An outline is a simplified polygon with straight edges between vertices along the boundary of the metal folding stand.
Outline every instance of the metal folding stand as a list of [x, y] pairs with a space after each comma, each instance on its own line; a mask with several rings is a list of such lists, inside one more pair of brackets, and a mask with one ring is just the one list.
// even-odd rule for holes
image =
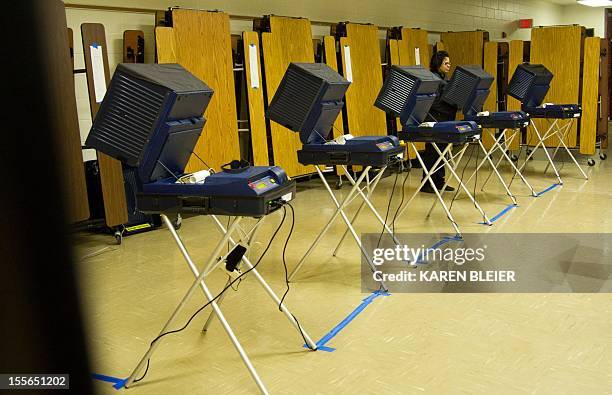
[[[493, 135], [494, 143], [487, 155], [491, 156], [495, 151], [500, 150], [501, 155], [493, 167], [498, 170], [501, 163], [504, 158], [510, 165], [514, 171], [513, 176], [507, 186], [510, 187], [514, 178], [518, 175], [521, 180], [529, 189], [533, 197], [538, 197], [538, 195], [522, 173], [516, 166], [513, 160], [508, 155], [509, 147], [517, 136], [520, 136], [521, 131], [520, 127], [515, 129], [505, 129], [496, 139], [493, 131], [488, 131]], [[493, 172], [491, 171], [483, 183], [481, 190], [484, 190]], [[508, 137], [507, 133], [511, 135]]]
[[[461, 148], [456, 153], [452, 153], [453, 143], [445, 143], [446, 147], [442, 152], [439, 148], [437, 143], [431, 142], [439, 157], [429, 170], [427, 168], [413, 141], [408, 141], [412, 146], [417, 158], [423, 169], [425, 176], [417, 189], [411, 197], [398, 212], [398, 218], [403, 213], [416, 197], [425, 184], [429, 182], [444, 210], [456, 233], [456, 236], [461, 237], [461, 232], [448, 207], [443, 200], [442, 195], [445, 191], [448, 184], [448, 178], [440, 191], [431, 177], [436, 172], [444, 166], [448, 168], [452, 176], [458, 183], [457, 189], [464, 191], [468, 197], [482, 216], [484, 224], [493, 225], [481, 207], [470, 192], [461, 178], [457, 175], [456, 170], [463, 157], [465, 152], [469, 146], [470, 142], [465, 142]], [[427, 215], [428, 218], [436, 204], [435, 200]], [[445, 158], [449, 154], [449, 159]]]
[[[532, 118], [531, 124], [538, 139], [538, 141], [519, 169], [519, 171], [522, 171], [539, 147], [541, 145], [547, 157], [548, 163], [544, 171], [544, 174], [551, 166], [556, 176], [559, 184], [564, 184], [554, 163], [554, 159], [561, 145], [562, 145], [570, 157], [585, 179], [588, 180], [588, 176], [581, 167], [565, 143], [564, 140], [567, 136], [576, 118], [570, 118], [563, 126], [558, 126], [559, 122], [562, 118], [555, 118], [553, 123], [549, 127], [547, 131], [542, 136]], [[545, 144], [545, 140], [554, 136], [558, 137], [559, 142], [555, 149], [552, 157], [551, 157]], [[551, 119], [549, 118], [537, 118], [540, 119]]]
[[[358, 233], [355, 231], [354, 224], [366, 204], [374, 214], [379, 222], [383, 225], [384, 229], [392, 238], [395, 243], [399, 245], [400, 243], [377, 210], [369, 200], [384, 173], [386, 166], [382, 167], [376, 175], [372, 178], [368, 176], [373, 166], [366, 166], [359, 177], [355, 180], [348, 171], [346, 166], [342, 165], [346, 176], [352, 185], [352, 188], [346, 197], [340, 202], [339, 202], [329, 185], [319, 167], [315, 167], [325, 187], [336, 207], [336, 210], [328, 222], [293, 270], [289, 276], [289, 280], [292, 280], [328, 230], [339, 215], [343, 218], [347, 228], [334, 251], [335, 256], [343, 241], [349, 231], [355, 240], [372, 271], [378, 270], [374, 264], [371, 256], [362, 244]], [[359, 196], [364, 200], [351, 220], [350, 221], [344, 210], [353, 200]], [[382, 289], [387, 290], [384, 283], [380, 282]], [[364, 182], [365, 186], [361, 187]]]
[[[159, 336], [167, 332], [169, 328], [194, 292], [197, 287], [201, 288], [206, 298], [240, 356], [259, 389], [262, 393], [267, 394], [268, 392], [263, 382], [253, 366], [248, 356], [236, 337], [219, 306], [223, 295], [216, 300], [206, 284], [205, 279], [209, 274], [225, 261], [227, 255], [219, 256], [222, 250], [228, 242], [235, 245], [243, 241], [248, 246], [254, 237], [262, 222], [265, 217], [258, 218], [255, 224], [248, 230], [239, 227], [243, 217], [234, 217], [226, 230], [217, 217], [213, 217], [223, 236], [214, 249], [202, 271], [199, 271], [171, 222], [166, 215], [162, 214], [161, 216], [194, 276], [195, 280], [190, 287], [160, 332]], [[311, 350], [317, 350], [316, 344], [299, 325], [289, 310], [281, 303], [279, 298], [272, 290], [247, 257], [243, 255], [242, 260], [275, 303], [283, 312], [287, 318], [304, 339]], [[160, 342], [158, 336], [158, 340], [154, 341], [130, 375], [125, 386], [129, 387], [134, 381], [156, 349]], [[212, 319], [212, 312], [204, 326], [205, 331], [208, 327]], [[236, 232], [240, 233], [236, 241], [231, 237]]]
[[[537, 197], [538, 195], [530, 184], [508, 155], [508, 145], [514, 140], [517, 135], [520, 135], [520, 129], [506, 129], [496, 137], [492, 131], [494, 142], [491, 148], [487, 151], [481, 140], [478, 140], [481, 149], [485, 156], [465, 183], [468, 184], [471, 180], [478, 172], [483, 165], [488, 162], [491, 166], [491, 170], [484, 182], [481, 190], [483, 190], [494, 172], [508, 195], [512, 199], [512, 204], [517, 205], [517, 202], [515, 197], [510, 190], [510, 184], [505, 182], [499, 171], [499, 167], [504, 158], [509, 163], [514, 171], [512, 179], [514, 178], [517, 174], [524, 184], [530, 189], [532, 196]], [[491, 158], [496, 151], [500, 151], [501, 155], [497, 162], [494, 164]], [[511, 133], [509, 139], [506, 139], [506, 134], [507, 132]]]

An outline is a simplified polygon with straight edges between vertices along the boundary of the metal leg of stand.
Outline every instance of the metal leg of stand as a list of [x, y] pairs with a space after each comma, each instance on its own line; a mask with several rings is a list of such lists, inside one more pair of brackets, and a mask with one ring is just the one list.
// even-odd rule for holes
[[[454, 160], [454, 155], [451, 153], [450, 155], [453, 169], [456, 170], [456, 169], [461, 161], [468, 147], [468, 144], [464, 144], [463, 148], [460, 151], [457, 155], [458, 157], [457, 161]], [[429, 218], [438, 201], [434, 200], [426, 216], [428, 218]], [[448, 187], [449, 178], [447, 178], [443, 186], [440, 191], [442, 195], [443, 195], [446, 190], [447, 185]]]
[[467, 180], [464, 184], [468, 184], [475, 175], [477, 175], [480, 169], [484, 164], [488, 162], [491, 167], [492, 172], [495, 174], [504, 188], [508, 196], [511, 198], [513, 205], [518, 205], [515, 197], [509, 189], [508, 186], [499, 172], [496, 166], [491, 159], [492, 153], [497, 149], [495, 143], [491, 150], [487, 151], [480, 139], [478, 141], [479, 147], [484, 154], [484, 159], [479, 163], [474, 171]]
[[[231, 236], [229, 240], [232, 245], [232, 248], [246, 238], [248, 240], [244, 243], [246, 244], [247, 252], [250, 250], [250, 246], [262, 224], [265, 217], [261, 217], [252, 228], [249, 232], [244, 231], [240, 226], [237, 226], [237, 231], [242, 233], [236, 242]], [[214, 317], [214, 311], [211, 311], [203, 327], [202, 331], [206, 332], [212, 321]], [[218, 261], [216, 265], [207, 268], [206, 276], [219, 265], [223, 261]], [[220, 305], [227, 294], [225, 291], [217, 300], [217, 304]], [[211, 216], [218, 225], [221, 224], [220, 220], [214, 215]], [[228, 280], [224, 287], [225, 288], [234, 280], [229, 276]], [[223, 234], [227, 233], [223, 227]]]
[[[583, 176], [584, 178], [588, 180], [588, 176], [587, 175], [577, 161], [575, 157], [565, 143], [564, 140], [566, 137], [574, 122], [574, 119], [571, 119], [565, 126], [561, 128], [557, 128], [554, 134], [558, 136], [559, 142], [553, 153], [552, 157], [553, 161], [555, 157], [561, 145], [562, 145], [572, 160]], [[548, 169], [548, 163], [544, 171], [545, 173]]]
[[[208, 317], [202, 329], [202, 332], [206, 333], [208, 329], [208, 328], [212, 322], [215, 315], [215, 314], [214, 310], [210, 312]], [[218, 305], [221, 305], [224, 299], [228, 292], [224, 292], [216, 301]], [[223, 288], [224, 289], [229, 286], [229, 285], [232, 281], [232, 278], [228, 276], [228, 279]]]
[[[458, 188], [462, 188], [468, 197], [472, 202], [478, 211], [479, 211], [483, 218], [483, 221], [488, 225], [492, 225], [492, 224], [486, 215], [484, 211], [472, 195], [469, 190], [465, 185], [457, 174], [452, 166], [448, 166], [451, 173], [458, 183]], [[438, 147], [436, 143], [432, 143], [433, 146], [440, 156], [442, 153]], [[446, 159], [443, 159], [447, 165]]]
[[564, 184], [549, 154], [544, 142], [547, 138], [551, 136], [550, 132], [556, 125], [558, 120], [555, 120], [543, 137], [542, 136], [539, 131], [532, 119], [531, 123], [537, 136], [539, 140], [535, 147], [531, 152], [526, 158], [524, 163], [519, 169], [520, 173], [524, 169], [530, 158], [534, 155], [540, 144], [541, 144], [546, 155], [549, 163], [551, 165], [560, 185]]
[[[217, 301], [213, 301], [213, 296], [204, 281], [205, 273], [200, 273], [190, 256], [168, 217], [162, 214], [161, 216], [167, 228], [168, 228], [184, 258], [196, 278], [192, 285], [166, 323], [160, 333], [161, 335], [166, 332], [168, 328], [182, 309], [197, 287], [200, 286], [205, 295], [218, 317], [224, 329], [244, 363], [259, 389], [264, 394], [269, 394], [263, 382], [254, 368], [247, 355], [232, 330], [216, 302]], [[153, 353], [160, 342], [156, 340], [142, 358], [126, 382], [126, 387], [132, 384], [138, 374], [142, 369]], [[215, 260], [225, 244], [240, 222], [241, 218], [239, 217], [233, 221], [225, 235], [215, 248], [209, 259], [209, 264]]]
[[[552, 156], [551, 157], [554, 162], [554, 160], [563, 140], [566, 136], [566, 133], [571, 125], [571, 122], [568, 122], [568, 123], [560, 128], [556, 128], [556, 130], [550, 135], [553, 136], [557, 136], [557, 137], [559, 141], [553, 152]], [[550, 164], [547, 164], [545, 168], [544, 172], [545, 174], [550, 166]]]
[[[344, 209], [351, 200], [354, 194], [359, 190], [359, 186], [362, 182], [371, 168], [371, 166], [367, 166], [364, 170], [361, 175], [353, 186], [349, 193], [341, 203], [339, 203], [321, 171], [318, 167], [315, 167], [322, 181], [332, 200], [337, 207], [337, 209], [332, 216], [324, 228], [320, 233], [290, 274], [288, 278], [292, 280], [303, 265], [307, 258], [322, 239], [325, 234], [329, 229], [334, 221], [340, 214], [350, 231], [362, 254], [373, 272], [377, 270], [376, 266], [361, 241], [358, 234], [353, 227], [350, 221], [344, 212]], [[383, 281], [380, 281], [381, 289], [386, 291], [388, 289]]]
[[[386, 231], [392, 238], [396, 245], [400, 245], [400, 242], [388, 226], [385, 221], [372, 204], [369, 199], [376, 188], [387, 166], [381, 168], [379, 172], [372, 181], [367, 180], [367, 186], [368, 192], [365, 196], [361, 190], [357, 191], [361, 196], [363, 200], [351, 221], [351, 224], [354, 224], [366, 204], [374, 214], [378, 220], [383, 226]], [[333, 256], [335, 257], [349, 231], [347, 227], [341, 238], [333, 252]], [[347, 177], [352, 184], [356, 181], [347, 173]]]
[[[421, 162], [422, 169], [425, 175], [422, 179], [420, 184], [415, 191], [408, 201], [401, 207], [397, 214], [398, 219], [404, 212], [414, 199], [415, 199], [419, 192], [428, 181], [427, 175], [432, 174], [439, 170], [444, 165], [440, 166], [440, 161], [441, 163], [443, 158], [439, 157], [432, 166], [431, 169], [427, 169]], [[448, 153], [452, 147], [452, 144], [448, 144], [444, 151], [444, 155]], [[416, 145], [412, 142], [408, 143], [416, 150]]]
[[[317, 345], [308, 334], [298, 323], [293, 315], [290, 311], [280, 299], [257, 270], [245, 254], [241, 260], [247, 265], [247, 270], [251, 270], [252, 273], [273, 301], [277, 307], [279, 307], [289, 321], [304, 338], [309, 347], [313, 350], [317, 350]], [[213, 218], [222, 233], [226, 233], [227, 232], [221, 222], [217, 218], [213, 216]], [[230, 242], [234, 245], [237, 243], [230, 237]]]
[[[519, 170], [511, 159], [506, 152], [508, 148], [508, 144], [511, 144], [515, 137], [520, 133], [520, 129], [514, 129], [508, 143], [505, 138], [505, 134], [508, 130], [506, 129], [500, 136], [496, 141], [494, 147], [501, 152], [501, 156], [495, 165], [495, 168], [499, 168], [500, 163], [504, 158], [508, 162], [514, 171], [513, 175], [508, 184], [508, 188], [510, 188], [514, 179], [517, 174], [521, 180], [530, 190], [533, 197], [537, 197], [537, 194], [531, 185]], [[482, 189], [483, 190], [491, 176], [493, 172], [490, 172], [487, 178], [483, 184]], [[501, 138], [504, 137], [504, 142], [502, 147], [501, 143]], [[493, 153], [493, 149], [489, 152]]]
[[415, 152], [417, 158], [425, 174], [425, 176], [420, 185], [411, 198], [404, 206], [398, 216], [405, 211], [408, 206], [412, 202], [426, 182], [429, 182], [434, 191], [455, 231], [457, 236], [461, 237], [461, 233], [456, 222], [453, 217], [450, 211], [446, 205], [440, 193], [431, 177], [435, 173], [440, 162], [444, 160], [445, 162], [444, 156], [452, 149], [452, 144], [448, 144], [444, 151], [440, 155], [432, 167], [428, 170], [425, 164], [414, 143], [410, 142]]

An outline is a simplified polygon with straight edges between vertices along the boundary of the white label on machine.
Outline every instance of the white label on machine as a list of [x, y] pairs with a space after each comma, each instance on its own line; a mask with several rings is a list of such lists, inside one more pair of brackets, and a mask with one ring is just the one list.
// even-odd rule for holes
[[291, 201], [293, 196], [292, 192], [289, 193], [284, 195], [280, 198], [284, 201], [287, 202]]
[[350, 52], [350, 48], [348, 45], [344, 45], [344, 58], [345, 64], [346, 78], [349, 82], [353, 82], [352, 69]]
[[106, 92], [106, 78], [104, 68], [103, 55], [102, 46], [94, 43], [90, 48], [91, 56], [92, 72], [94, 87], [95, 99], [97, 103], [102, 102]]
[[259, 77], [258, 62], [258, 57], [257, 48], [255, 44], [249, 44], [249, 53], [250, 75], [250, 81], [251, 88], [256, 89], [260, 87]]
[[420, 65], [421, 64], [420, 57], [420, 48], [416, 47], [415, 50], [415, 63], [416, 65]]

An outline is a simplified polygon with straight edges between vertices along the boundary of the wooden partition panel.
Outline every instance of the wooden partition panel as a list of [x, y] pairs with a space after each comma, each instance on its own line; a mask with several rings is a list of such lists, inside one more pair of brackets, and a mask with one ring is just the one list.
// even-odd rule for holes
[[[221, 165], [240, 158], [238, 137], [237, 116], [229, 17], [227, 13], [193, 10], [173, 9], [172, 16], [176, 61], [215, 91], [204, 115], [207, 120], [202, 133], [193, 151], [214, 169], [219, 170]], [[208, 167], [193, 154], [186, 168], [187, 173]]]
[[[383, 83], [379, 40], [377, 26], [349, 23], [346, 26], [346, 37], [340, 37], [340, 48], [343, 66], [343, 74], [345, 78], [350, 79], [348, 68], [352, 70], [352, 81], [346, 93], [346, 110], [349, 132], [352, 136], [377, 135], [387, 135], [386, 114], [381, 110], [373, 106]], [[350, 66], [346, 56], [348, 47], [350, 54]]]
[[483, 31], [467, 31], [465, 32], [447, 32], [441, 34], [441, 39], [444, 44], [444, 49], [449, 52], [451, 63], [451, 67], [450, 76], [454, 71], [455, 67], [458, 65], [478, 65], [482, 66], [483, 62], [483, 55], [485, 32]]
[[[484, 111], [495, 112], [497, 111], [497, 68], [498, 43], [496, 42], [486, 42], [484, 45], [484, 62], [483, 69], [495, 78], [490, 88], [490, 92], [484, 104], [483, 109]], [[493, 144], [493, 137], [495, 133], [495, 129], [484, 129], [482, 135], [482, 139], [484, 146], [489, 150]]]
[[[396, 64], [401, 65], [421, 65], [426, 68], [428, 68], [431, 55], [430, 47], [428, 43], [428, 32], [425, 30], [414, 28], [401, 28], [401, 40], [398, 40], [398, 47], [399, 51], [397, 54], [399, 57]], [[419, 57], [417, 60], [417, 52]]]
[[[324, 58], [327, 65], [334, 70], [338, 71], [337, 57], [336, 48], [336, 42], [335, 37], [331, 36], [325, 36], [323, 40]], [[332, 133], [335, 139], [336, 138], [344, 134], [343, 115], [341, 111], [334, 123], [332, 129]], [[337, 174], [343, 175], [345, 170], [340, 166], [336, 166], [336, 170]]]
[[[583, 29], [581, 26], [554, 26], [552, 27], [540, 27], [532, 29], [530, 56], [530, 63], [542, 64], [554, 74], [550, 89], [544, 101], [559, 104], [579, 104], [581, 50]], [[577, 143], [577, 122], [574, 122], [573, 128], [569, 131], [566, 143], [570, 147], [575, 147]], [[535, 120], [535, 124], [542, 133], [548, 128], [549, 122], [545, 120]], [[534, 145], [537, 141], [534, 130], [529, 127], [527, 141]], [[556, 146], [558, 141], [557, 136], [546, 140], [547, 146]]]
[[72, 69], [74, 69], [74, 38], [73, 31], [71, 28], [67, 28], [68, 36], [69, 55], [71, 61]]
[[155, 30], [156, 52], [157, 56], [157, 63], [161, 64], [168, 63], [177, 63], [177, 59], [175, 49], [175, 45], [173, 28], [169, 27], [156, 27]]
[[[269, 105], [290, 62], [314, 62], [314, 52], [312, 44], [312, 33], [309, 20], [302, 18], [294, 18], [275, 16], [270, 16], [270, 32], [261, 33], [261, 41], [263, 53], [263, 59], [266, 81], [266, 92]], [[298, 134], [271, 120], [270, 127], [272, 138], [272, 150], [274, 157], [274, 164], [283, 168], [287, 174], [292, 177], [315, 173], [315, 166], [305, 166], [300, 164], [297, 159], [297, 151], [303, 147]]]
[[[265, 114], [263, 92], [263, 84], [260, 55], [259, 33], [250, 31], [248, 32], [243, 32], [244, 68], [246, 76], [246, 87], [249, 117], [249, 122], [253, 155], [253, 165], [260, 166], [265, 166], [269, 165], [267, 136], [265, 118]], [[253, 84], [252, 78], [251, 61], [257, 66], [257, 81]]]
[[[323, 45], [324, 43], [325, 62], [329, 67], [338, 72], [337, 58], [336, 47], [336, 42], [334, 36], [326, 36], [325, 35]], [[343, 115], [341, 112], [338, 117], [334, 123], [333, 130], [333, 134], [334, 138], [338, 137], [344, 133], [343, 119]]]
[[609, 80], [608, 82], [609, 74], [609, 43], [608, 39], [602, 38], [600, 43], [599, 92], [600, 99], [598, 117], [599, 117], [598, 124], [598, 135], [601, 141], [601, 148], [607, 148], [608, 138], [607, 140], [608, 132], [609, 102]]
[[[401, 40], [388, 40], [390, 59], [391, 65], [403, 65], [410, 66], [419, 64], [428, 69], [428, 67], [431, 56], [427, 35], [427, 31], [419, 29], [405, 28], [401, 28]], [[411, 159], [416, 157], [414, 150], [412, 145], [408, 145], [408, 157]], [[424, 149], [425, 143], [416, 143], [416, 148], [420, 151]], [[402, 126], [398, 117], [396, 120], [397, 129], [401, 130]], [[417, 60], [417, 52], [419, 57]]]
[[72, 30], [67, 28], [65, 11], [63, 3], [55, 1], [44, 7], [46, 12], [54, 14], [40, 20], [44, 22], [44, 26], [39, 26], [40, 35], [46, 40], [40, 47], [40, 54], [45, 63], [44, 68], [48, 71], [44, 91], [51, 96], [47, 100], [50, 119], [52, 124], [48, 126], [50, 130], [57, 131], [58, 135], [54, 136], [56, 152], [52, 155], [58, 159], [63, 189], [67, 194], [63, 200], [68, 222], [73, 223], [85, 220], [89, 217], [89, 209], [78, 121], [73, 71], [73, 60], [71, 55], [72, 43]]
[[599, 94], [598, 90], [599, 78], [600, 48], [601, 45], [599, 37], [589, 37], [584, 40], [584, 53], [582, 79], [582, 91], [581, 95], [582, 115], [580, 122], [580, 132], [579, 149], [581, 154], [586, 154], [591, 155], [595, 154], [595, 148], [598, 120], [598, 102]]
[[[524, 42], [520, 40], [512, 40], [509, 45], [509, 54], [508, 77], [508, 84], [517, 67], [523, 62], [524, 46]], [[507, 94], [507, 111], [517, 111], [521, 110], [521, 102]], [[519, 150], [521, 141], [519, 136], [517, 136], [508, 147], [512, 150]]]
[[[105, 221], [107, 226], [111, 227], [127, 223], [128, 218], [127, 207], [122, 169], [120, 162], [100, 152], [96, 152], [99, 166], [105, 214]], [[92, 46], [101, 46], [102, 50], [103, 65], [106, 83], [107, 86], [110, 81], [110, 75], [104, 26], [100, 24], [84, 23], [81, 27], [83, 46], [92, 120], [94, 119], [100, 107], [100, 102], [96, 102], [96, 96], [93, 77], [91, 52]]]

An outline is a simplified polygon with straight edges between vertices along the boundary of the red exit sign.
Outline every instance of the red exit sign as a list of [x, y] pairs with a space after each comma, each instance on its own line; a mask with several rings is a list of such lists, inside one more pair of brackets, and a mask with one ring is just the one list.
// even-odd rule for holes
[[519, 28], [532, 28], [533, 24], [533, 19], [519, 19]]

